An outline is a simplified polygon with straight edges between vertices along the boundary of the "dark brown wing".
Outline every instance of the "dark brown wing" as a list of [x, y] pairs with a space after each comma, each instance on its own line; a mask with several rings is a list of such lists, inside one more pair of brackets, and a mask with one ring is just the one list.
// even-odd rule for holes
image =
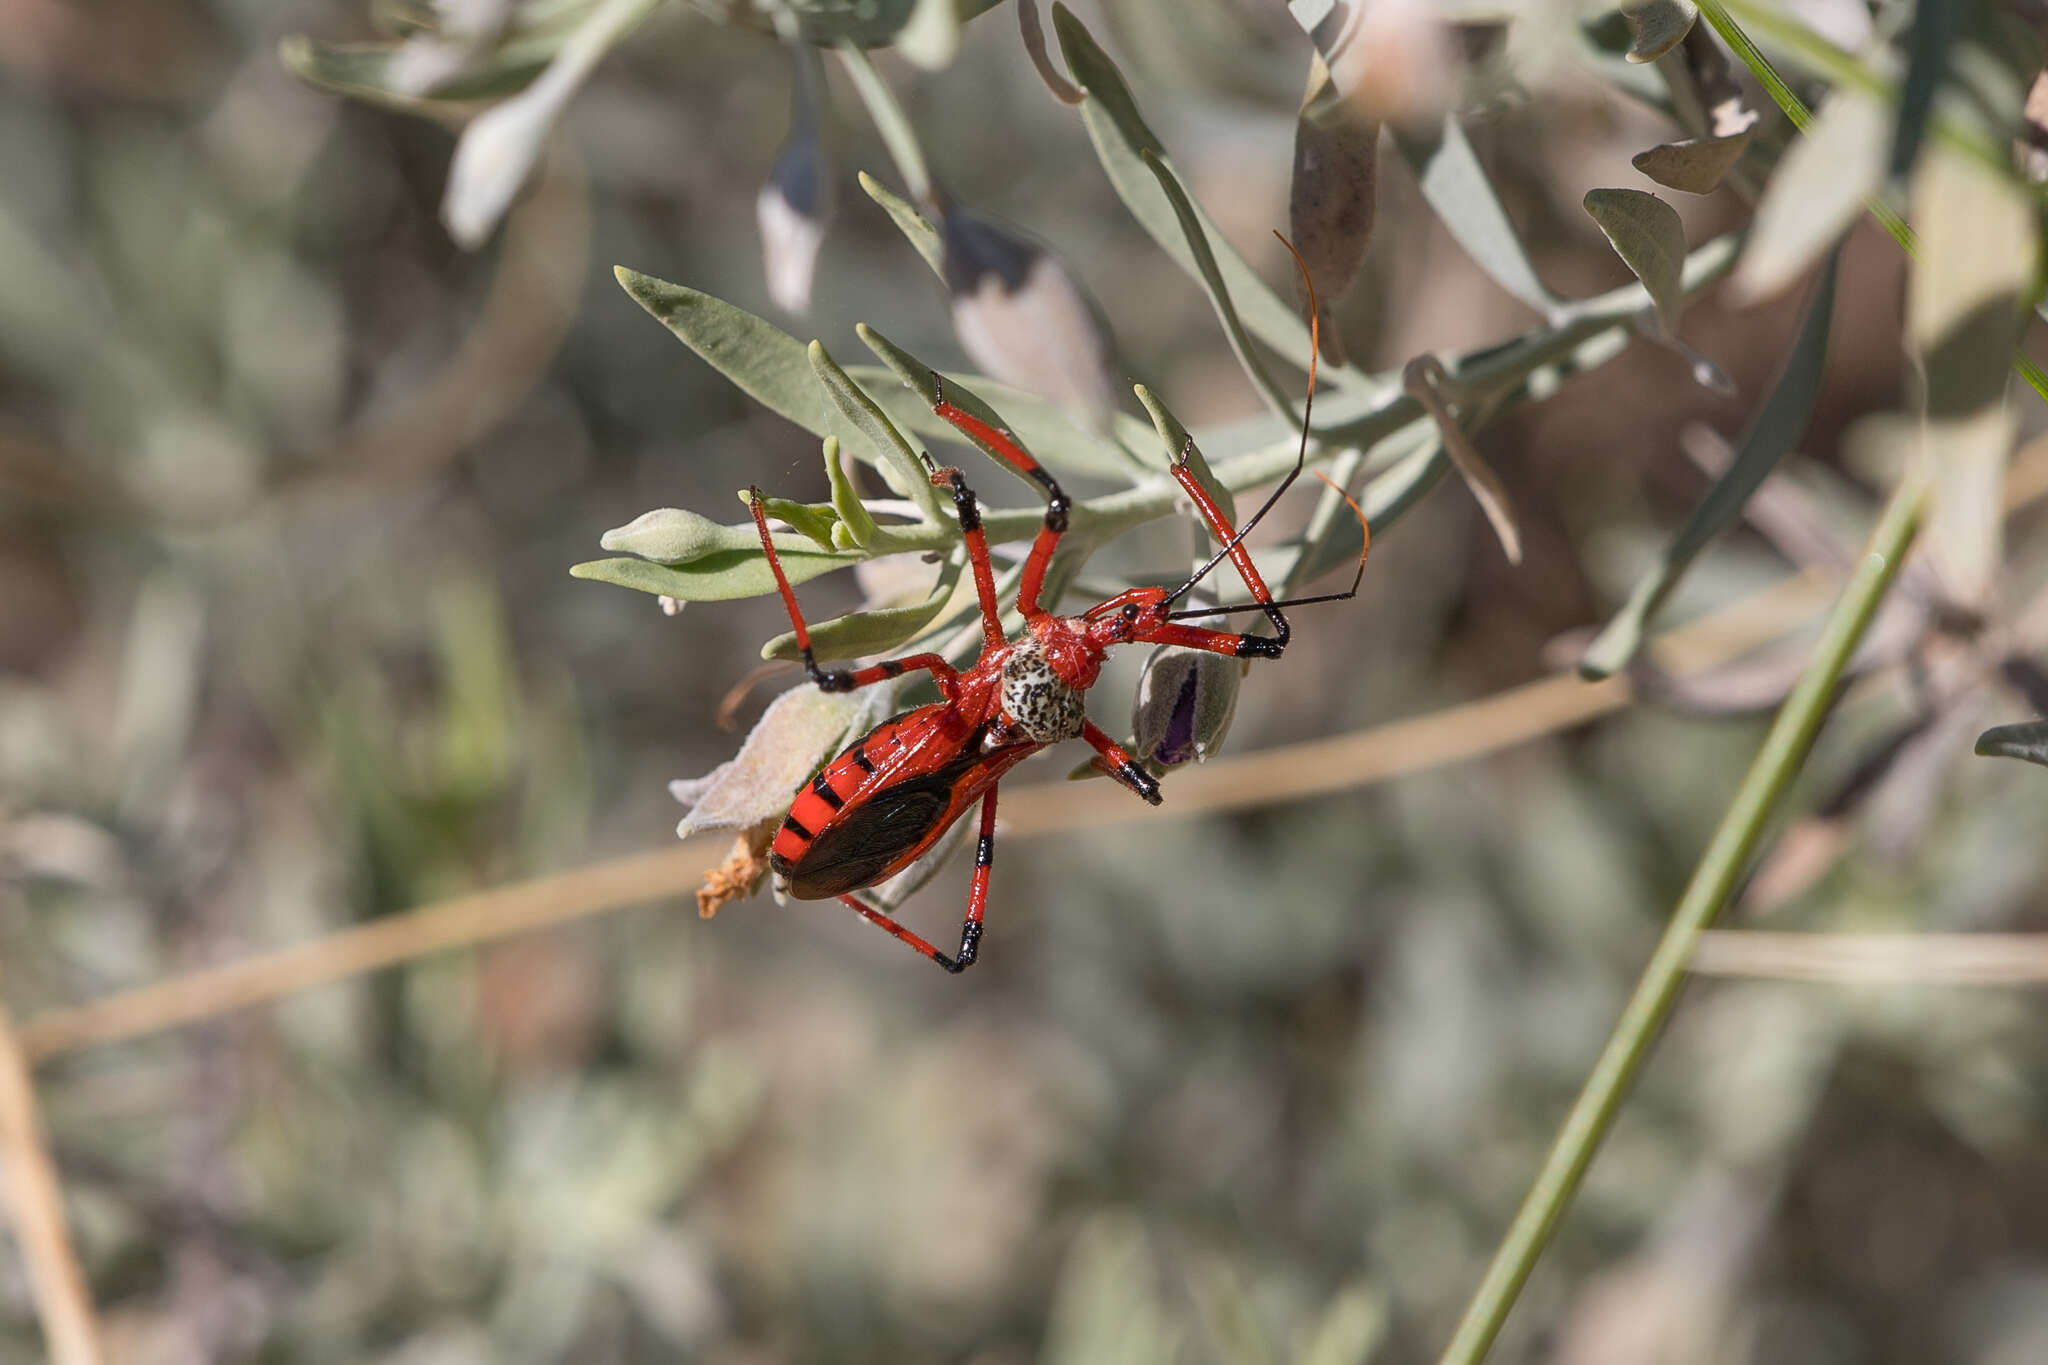
[[945, 767], [920, 776], [881, 785], [856, 803], [849, 803], [814, 836], [798, 862], [778, 869], [788, 878], [791, 894], [798, 899], [826, 899], [876, 884], [943, 829], [951, 814], [965, 808], [960, 787], [985, 760], [971, 749]]

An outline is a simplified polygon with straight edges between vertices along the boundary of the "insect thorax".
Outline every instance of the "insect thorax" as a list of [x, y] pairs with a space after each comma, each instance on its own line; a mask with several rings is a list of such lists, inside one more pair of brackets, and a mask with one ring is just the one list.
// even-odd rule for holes
[[1002, 709], [1014, 729], [1036, 743], [1049, 744], [1081, 735], [1085, 720], [1085, 695], [1056, 675], [1042, 647], [1034, 641], [1026, 641], [1015, 646], [1001, 668]]

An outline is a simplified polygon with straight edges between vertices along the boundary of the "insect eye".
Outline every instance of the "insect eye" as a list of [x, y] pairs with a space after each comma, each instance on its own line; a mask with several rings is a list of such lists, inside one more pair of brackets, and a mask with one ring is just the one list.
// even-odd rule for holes
[[1139, 609], [1136, 604], [1126, 604], [1122, 609], [1122, 615], [1126, 622], [1134, 622], [1137, 618]]

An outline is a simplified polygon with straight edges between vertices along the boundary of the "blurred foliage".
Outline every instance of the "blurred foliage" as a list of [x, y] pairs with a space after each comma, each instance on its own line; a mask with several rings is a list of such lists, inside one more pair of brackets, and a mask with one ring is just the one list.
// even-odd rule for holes
[[[1071, 479], [1093, 515], [1058, 577], [1073, 603], [1174, 573], [1197, 543], [1159, 480], [1165, 433], [1184, 423], [1223, 486], [1247, 493], [1289, 465], [1309, 343], [1271, 227], [1325, 213], [1329, 354], [1310, 451], [1373, 518], [1374, 554], [1359, 602], [1304, 611], [1287, 658], [1238, 686], [1227, 747], [1241, 753], [1425, 711], [1582, 659], [1625, 672], [1647, 702], [1581, 733], [1384, 786], [1242, 814], [1004, 842], [983, 966], [955, 982], [832, 907], [734, 906], [706, 925], [675, 902], [405, 967], [152, 1039], [49, 1061], [37, 1079], [91, 1284], [116, 1361], [1337, 1362], [1432, 1360], [1804, 649], [1797, 636], [1705, 677], [1665, 673], [1639, 635], [1799, 572], [1838, 578], [1907, 461], [1936, 459], [1941, 503], [1735, 916], [1791, 929], [2044, 929], [2041, 775], [1968, 756], [1974, 735], [2048, 715], [2048, 566], [2034, 509], [2047, 422], [2006, 364], [2037, 342], [2039, 16], [2029, 6], [1743, 1], [1593, 15], [1555, 5], [1127, 0], [1094, 5], [414, 3], [8, 0], [0, 30], [0, 988], [16, 1017], [666, 838], [669, 778], [713, 771], [742, 745], [709, 721], [787, 624], [769, 586], [731, 492], [756, 481], [783, 503], [807, 603], [862, 651], [956, 622], [951, 531], [904, 457], [949, 433], [917, 389], [933, 364]], [[1836, 989], [1753, 980], [1694, 989], [1499, 1348], [1508, 1360], [2011, 1364], [2048, 1343], [2048, 1170], [2038, 1138], [2048, 1073], [2039, 997], [2018, 991]], [[1258, 540], [1269, 577], [1303, 584], [1356, 558], [1355, 525], [1336, 498], [1297, 489]], [[0, 1361], [43, 1358], [28, 1286], [0, 1253]], [[1008, 557], [1039, 521], [1029, 493], [969, 462]], [[1042, 20], [1077, 105], [1050, 94], [1011, 25]], [[1096, 719], [1121, 729], [1146, 661], [1129, 658], [1098, 687]], [[1683, 310], [1667, 288], [1671, 219], [1613, 191], [1657, 196], [1691, 245]], [[958, 864], [904, 906], [920, 926], [958, 915]], [[567, 577], [610, 528], [611, 577], [688, 607]], [[1379, 175], [1369, 211], [1303, 165]], [[2034, 726], [1987, 735], [1986, 752], [2036, 753]], [[1867, 214], [1913, 226], [1917, 264]], [[1122, 396], [1142, 378], [1158, 430]]]

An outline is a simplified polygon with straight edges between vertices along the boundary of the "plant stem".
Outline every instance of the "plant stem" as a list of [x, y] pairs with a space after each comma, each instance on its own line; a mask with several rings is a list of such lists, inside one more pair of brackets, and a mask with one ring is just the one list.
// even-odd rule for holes
[[1674, 1002], [1698, 939], [1731, 895], [1784, 792], [1808, 755], [1844, 670], [1909, 548], [1928, 496], [1929, 474], [1916, 464], [1893, 493], [1860, 560], [1829, 617], [1809, 665], [1779, 713], [1706, 850], [1646, 968], [1441, 1358], [1441, 1365], [1475, 1365], [1485, 1357], [1536, 1262], [1568, 1206]]

